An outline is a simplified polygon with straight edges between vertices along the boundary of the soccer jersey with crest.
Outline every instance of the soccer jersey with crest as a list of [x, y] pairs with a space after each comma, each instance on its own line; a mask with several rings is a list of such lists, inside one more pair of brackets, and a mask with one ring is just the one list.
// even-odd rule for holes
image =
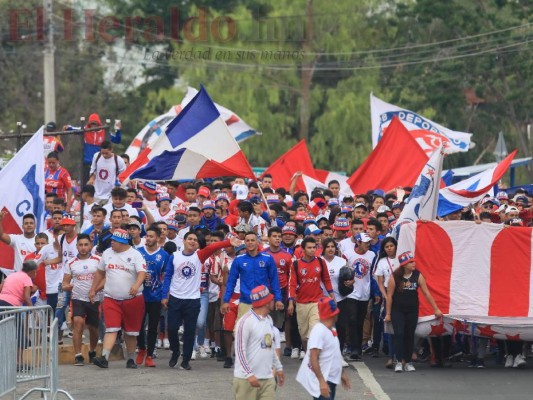
[[[137, 250], [130, 247], [128, 250], [121, 252], [115, 252], [111, 247], [103, 252], [98, 269], [106, 272], [106, 279], [104, 289], [104, 293], [105, 297], [109, 297], [117, 300], [124, 300], [132, 298], [129, 292], [130, 288], [136, 283], [138, 272], [146, 272], [146, 264], [144, 258]], [[143, 285], [141, 285], [138, 290], [136, 296], [142, 295]]]
[[288, 285], [289, 277], [292, 264], [292, 257], [286, 249], [281, 249], [276, 252], [271, 251], [271, 249], [269, 248], [265, 250], [265, 253], [270, 254], [274, 259], [278, 272], [278, 276], [281, 289], [286, 288]]
[[366, 301], [370, 299], [371, 277], [372, 273], [371, 269], [373, 261], [375, 257], [375, 253], [369, 250], [363, 254], [359, 254], [355, 250], [347, 250], [344, 255], [348, 262], [348, 266], [354, 269], [355, 275], [354, 291], [346, 297], [361, 301]]
[[[75, 256], [65, 267], [65, 274], [71, 275], [71, 285], [73, 286], [72, 295], [72, 299], [89, 302], [89, 292], [91, 288], [101, 259], [97, 256], [92, 255], [85, 259], [81, 259]], [[95, 301], [101, 301], [103, 296], [101, 291], [96, 296]]]

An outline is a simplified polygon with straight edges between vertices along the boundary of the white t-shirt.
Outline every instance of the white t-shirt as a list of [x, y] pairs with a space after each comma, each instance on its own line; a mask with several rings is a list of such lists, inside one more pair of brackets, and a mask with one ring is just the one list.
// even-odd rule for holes
[[[72, 299], [89, 302], [89, 292], [93, 283], [95, 274], [97, 271], [100, 261], [100, 257], [92, 255], [85, 259], [79, 259], [78, 257], [74, 257], [65, 267], [65, 274], [71, 275], [71, 283], [73, 287], [72, 294]], [[95, 301], [101, 301], [103, 297], [101, 290], [95, 297]]]
[[[105, 250], [101, 257], [98, 267], [99, 270], [105, 271], [106, 275], [106, 279], [104, 289], [104, 296], [112, 298], [116, 300], [124, 300], [132, 298], [129, 292], [130, 288], [136, 283], [138, 272], [146, 272], [146, 264], [142, 255], [135, 249], [130, 247], [128, 250], [118, 253], [111, 248]], [[136, 296], [142, 295], [143, 285], [140, 285]]]
[[35, 236], [28, 238], [25, 237], [24, 234], [10, 234], [9, 236], [11, 241], [10, 245], [14, 250], [14, 271], [17, 272], [22, 269], [22, 265], [26, 256], [36, 251], [35, 244]]
[[[340, 268], [347, 266], [347, 261], [341, 257], [335, 256], [330, 263], [323, 257], [322, 257], [326, 264], [329, 274], [330, 274], [331, 282], [336, 301], [338, 302], [345, 299], [345, 296], [340, 295], [338, 288], [339, 274]], [[324, 296], [328, 297], [330, 296], [321, 282], [322, 291], [323, 289]]]
[[120, 207], [114, 207], [114, 206], [111, 201], [104, 206], [104, 208], [107, 212], [105, 222], [110, 225], [110, 219], [112, 210], [115, 209], [126, 210], [130, 216], [139, 216], [137, 209], [135, 209], [129, 204], [125, 203], [124, 206]]
[[179, 230], [177, 235], [174, 241], [177, 244], [178, 250], [182, 250], [183, 248], [183, 244], [185, 235], [191, 230], [191, 227], [189, 226], [186, 227]]
[[[68, 238], [65, 237], [63, 240], [62, 246], [63, 266], [66, 266], [69, 261], [74, 258], [78, 254], [77, 245], [77, 235], [69, 242]], [[62, 235], [58, 237], [58, 242], [61, 244], [62, 239], [64, 235]]]
[[92, 207], [97, 203], [94, 202], [90, 204], [84, 202], [83, 216], [83, 220], [81, 232], [85, 231], [84, 230], [83, 227], [88, 227], [84, 229], [86, 229], [91, 225], [92, 217], [91, 211]]
[[[62, 282], [63, 278], [63, 263], [45, 265], [45, 270], [46, 290], [47, 294], [53, 294], [58, 293], [59, 286]], [[41, 260], [53, 259], [58, 257], [58, 252], [54, 248], [53, 243], [49, 243], [42, 248], [40, 252]]]
[[386, 289], [388, 286], [389, 279], [392, 273], [399, 267], [399, 263], [397, 258], [384, 257], [378, 261], [374, 275], [375, 277], [382, 276], [384, 279], [384, 285]]
[[144, 198], [143, 203], [150, 211], [150, 213], [157, 209], [157, 204], [156, 200], [149, 200], [145, 199]]
[[375, 253], [369, 250], [364, 254], [359, 254], [354, 250], [347, 250], [344, 254], [348, 261], [348, 266], [354, 268], [355, 276], [354, 291], [346, 297], [361, 301], [367, 301], [370, 297], [371, 275], [372, 263], [375, 257]]
[[344, 255], [346, 251], [351, 250], [352, 250], [355, 248], [355, 244], [352, 240], [352, 237], [349, 237], [342, 240], [338, 243], [338, 248], [341, 254]]
[[[111, 190], [114, 188], [118, 178], [118, 175], [126, 169], [126, 167], [122, 157], [117, 156], [115, 163], [115, 155], [107, 159], [102, 156], [100, 156], [97, 164], [96, 161], [101, 152], [97, 152], [93, 157], [90, 174], [95, 174], [95, 179], [94, 183], [95, 189], [95, 199], [109, 199]], [[118, 166], [118, 172], [117, 169], [117, 164]]]
[[320, 387], [318, 379], [312, 369], [310, 361], [311, 349], [321, 349], [318, 359], [319, 366], [325, 380], [337, 384], [341, 383], [342, 367], [342, 356], [338, 337], [334, 335], [333, 331], [329, 329], [319, 321], [313, 328], [309, 337], [306, 354], [301, 364], [296, 377], [296, 381], [300, 383], [312, 397], [320, 397]]
[[151, 211], [151, 213], [153, 217], [155, 222], [164, 221], [168, 220], [169, 219], [173, 219], [175, 214], [175, 211], [171, 209], [165, 214], [161, 214], [160, 209], [156, 208], [155, 210]]
[[179, 299], [200, 299], [200, 293], [202, 264], [197, 254], [197, 251], [190, 255], [184, 255], [182, 250], [173, 253], [173, 265], [170, 267], [173, 268], [173, 273], [169, 291], [170, 295]]
[[140, 248], [145, 246], [145, 238], [143, 238], [145, 237], [141, 238], [140, 243], [137, 245], [133, 244], [133, 247], [136, 249], [140, 249]]

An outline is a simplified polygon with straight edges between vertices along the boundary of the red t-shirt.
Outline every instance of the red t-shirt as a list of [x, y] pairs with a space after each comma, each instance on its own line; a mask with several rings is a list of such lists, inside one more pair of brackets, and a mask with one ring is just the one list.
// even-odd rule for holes
[[46, 269], [45, 265], [41, 262], [41, 255], [37, 253], [33, 252], [25, 257], [24, 261], [35, 260], [38, 264], [37, 272], [35, 277], [32, 282], [36, 285], [39, 290], [39, 297], [43, 300], [47, 300], [46, 289]]
[[288, 285], [288, 283], [292, 266], [292, 257], [288, 251], [281, 249], [276, 252], [272, 252], [270, 248], [264, 251], [269, 254], [273, 257], [277, 267], [279, 280], [280, 288], [286, 288]]
[[71, 188], [72, 184], [70, 175], [66, 169], [60, 167], [55, 171], [53, 172], [48, 169], [45, 170], [45, 189], [46, 193], [55, 193], [60, 198], [66, 199], [66, 194], [67, 190]]
[[[317, 302], [323, 295], [320, 283], [322, 282], [329, 294], [333, 292], [331, 280], [326, 264], [322, 259], [320, 263], [318, 256], [308, 262], [300, 258], [292, 264], [289, 283], [289, 299], [295, 299], [297, 303], [306, 303]], [[321, 265], [325, 265], [323, 269]]]

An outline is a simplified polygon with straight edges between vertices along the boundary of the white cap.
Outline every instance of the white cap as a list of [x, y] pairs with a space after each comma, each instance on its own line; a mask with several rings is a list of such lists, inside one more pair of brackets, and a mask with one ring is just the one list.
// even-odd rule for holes
[[236, 198], [239, 200], [243, 200], [247, 198], [248, 196], [248, 186], [239, 184], [234, 184], [232, 187], [232, 192], [236, 193]]

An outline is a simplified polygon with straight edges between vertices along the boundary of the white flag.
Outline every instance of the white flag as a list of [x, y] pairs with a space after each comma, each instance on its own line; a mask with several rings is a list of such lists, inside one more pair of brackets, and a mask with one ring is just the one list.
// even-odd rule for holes
[[[41, 127], [0, 172], [0, 210], [7, 214], [3, 220], [4, 232], [8, 234], [22, 234], [22, 219], [25, 214], [33, 214], [36, 219], [36, 232], [45, 231], [44, 220], [44, 178], [43, 135], [44, 127]], [[11, 247], [1, 243], [0, 250], [0, 267], [13, 268], [13, 257], [20, 257], [20, 255], [14, 255]]]
[[471, 146], [471, 134], [457, 131], [453, 131], [430, 120], [412, 111], [387, 103], [380, 99], [370, 94], [372, 133], [372, 142], [374, 149], [383, 135], [384, 129], [389, 125], [394, 116], [398, 117], [402, 123], [410, 132], [429, 157], [442, 144], [444, 144], [446, 154], [468, 151]]
[[418, 220], [435, 220], [436, 216], [439, 197], [439, 190], [441, 178], [443, 156], [442, 145], [432, 155], [422, 170], [420, 175], [407, 200], [395, 226], [395, 232], [398, 234], [401, 225], [410, 222], [415, 222]]

